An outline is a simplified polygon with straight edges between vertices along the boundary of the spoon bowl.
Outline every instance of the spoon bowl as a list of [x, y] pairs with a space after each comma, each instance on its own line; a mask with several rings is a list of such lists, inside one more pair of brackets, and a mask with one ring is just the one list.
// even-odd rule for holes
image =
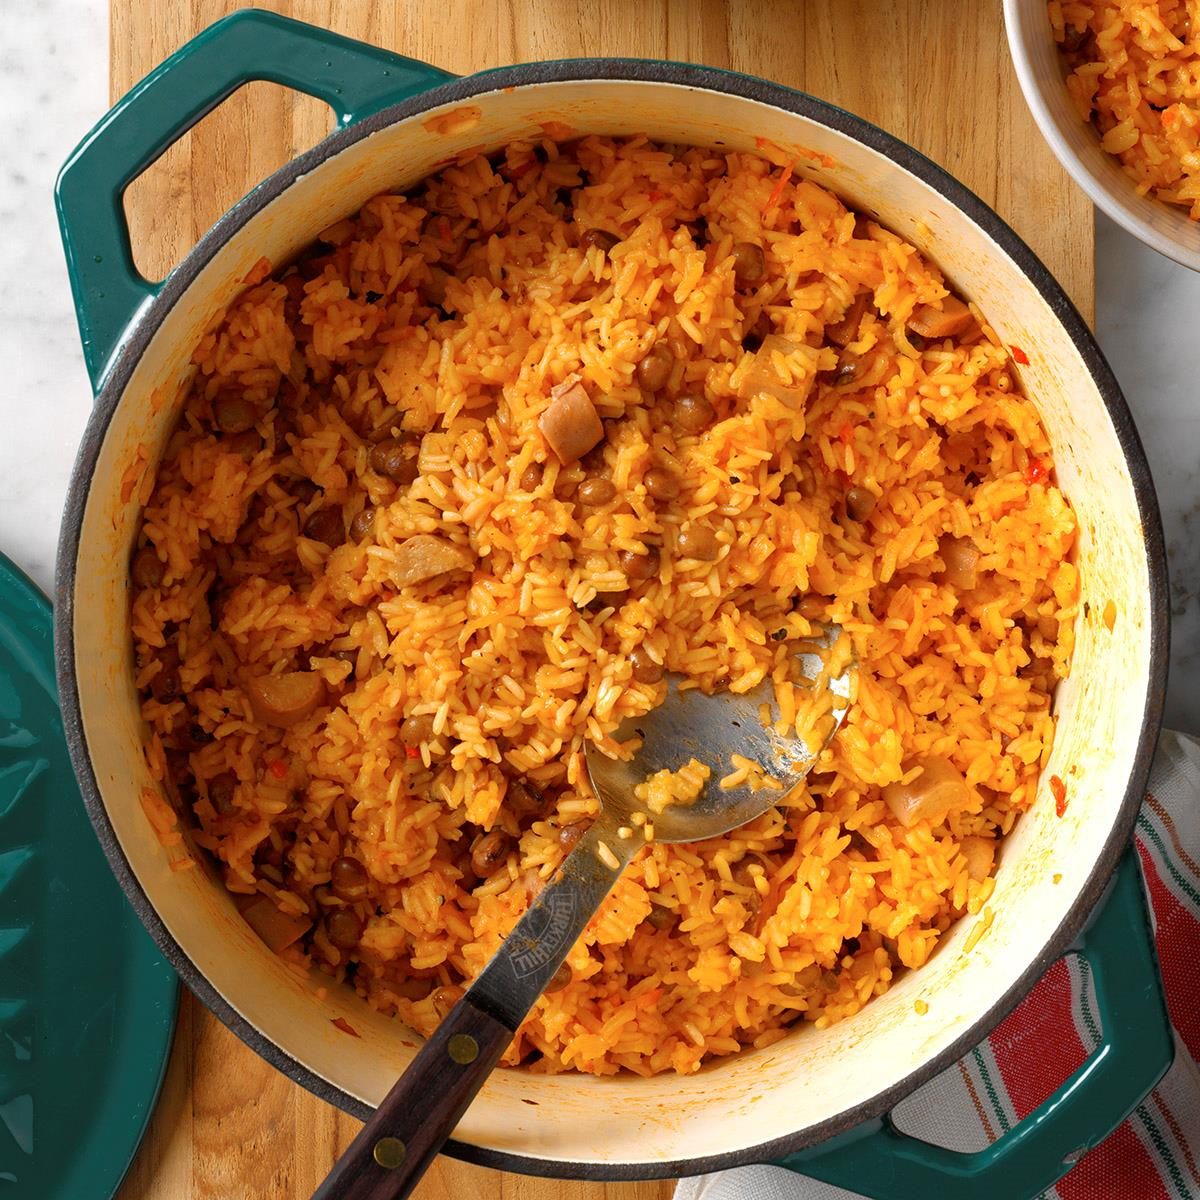
[[[848, 639], [835, 624], [800, 645], [794, 659], [795, 677], [811, 694], [810, 707], [795, 718], [808, 727], [804, 737], [783, 728], [771, 676], [744, 693], [704, 693], [678, 676], [668, 676], [666, 697], [658, 707], [639, 717], [627, 719], [613, 735], [613, 741], [628, 749], [628, 756], [612, 757], [598, 743], [588, 743], [585, 751], [589, 780], [607, 819], [627, 828], [644, 808], [635, 797], [635, 788], [656, 772], [677, 770], [691, 759], [709, 768], [709, 775], [694, 803], [669, 805], [652, 816], [655, 841], [669, 843], [697, 841], [715, 837], [743, 825], [776, 804], [804, 778], [842, 723], [852, 699], [853, 661]], [[720, 783], [738, 774], [732, 759], [735, 755], [762, 769], [739, 783]]]

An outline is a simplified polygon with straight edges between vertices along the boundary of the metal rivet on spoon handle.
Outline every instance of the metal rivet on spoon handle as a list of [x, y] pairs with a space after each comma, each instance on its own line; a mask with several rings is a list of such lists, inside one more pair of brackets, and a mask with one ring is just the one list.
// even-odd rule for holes
[[[819, 746], [779, 734], [759, 716], [764, 702], [775, 716], [774, 685], [769, 677], [749, 693], [707, 696], [670, 678], [664, 702], [651, 712], [621, 726], [613, 736], [617, 742], [639, 737], [643, 744], [629, 760], [610, 759], [590, 744], [585, 751], [589, 777], [602, 811], [478, 977], [430, 1037], [314, 1195], [314, 1200], [396, 1200], [409, 1195], [483, 1086], [520, 1025], [629, 861], [646, 844], [642, 837], [619, 836], [637, 809], [632, 788], [658, 769], [676, 770], [694, 757], [711, 768], [710, 778], [694, 802], [654, 814], [655, 841], [670, 843], [714, 838], [759, 816], [803, 778], [840, 725], [852, 700], [853, 664], [848, 660], [839, 674], [830, 678], [824, 668], [842, 634], [835, 626], [797, 657], [800, 677], [810, 680], [814, 699], [830, 699], [814, 726]], [[780, 786], [755, 790], [749, 783], [725, 791], [717, 785], [735, 753], [756, 763]]]

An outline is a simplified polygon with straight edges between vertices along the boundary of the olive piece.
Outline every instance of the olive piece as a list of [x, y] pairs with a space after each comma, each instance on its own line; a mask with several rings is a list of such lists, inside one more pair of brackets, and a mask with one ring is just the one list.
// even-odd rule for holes
[[593, 477], [584, 480], [579, 486], [576, 495], [578, 502], [584, 505], [594, 507], [606, 504], [612, 501], [616, 495], [616, 487], [610, 480], [600, 477]]
[[869, 517], [877, 502], [877, 497], [867, 489], [855, 486], [850, 488], [845, 495], [845, 506], [848, 517], [857, 522], [863, 522]]
[[480, 878], [487, 878], [500, 863], [507, 858], [513, 839], [502, 830], [493, 830], [479, 836], [472, 845], [470, 858], [472, 868]]
[[660, 568], [661, 552], [657, 546], [650, 545], [644, 555], [630, 550], [622, 550], [618, 555], [619, 566], [629, 580], [647, 580], [657, 576]]
[[176, 731], [176, 736], [178, 743], [182, 749], [188, 752], [192, 752], [200, 749], [214, 740], [214, 735], [197, 723], [193, 722]]
[[329, 507], [318, 510], [310, 516], [304, 526], [303, 532], [305, 537], [335, 548], [345, 541], [345, 533], [340, 513], [337, 508]]
[[451, 1009], [464, 994], [463, 989], [456, 985], [447, 985], [438, 988], [433, 991], [430, 997], [439, 1019], [444, 1019]]
[[543, 475], [543, 466], [539, 463], [534, 462], [529, 464], [522, 473], [519, 482], [521, 490], [531, 492], [537, 489], [541, 484]]
[[520, 817], [543, 812], [547, 803], [546, 797], [539, 791], [520, 778], [512, 778], [508, 784], [506, 797], [509, 808]]
[[954, 588], [969, 590], [976, 586], [978, 573], [977, 566], [981, 551], [970, 537], [963, 538], [946, 535], [941, 540], [939, 549], [945, 564], [945, 568], [940, 577]]
[[236, 434], [247, 431], [255, 426], [258, 415], [254, 407], [235, 389], [225, 388], [218, 392], [212, 403], [213, 418], [216, 425], [223, 433]]
[[719, 554], [720, 546], [715, 534], [709, 527], [692, 524], [678, 534], [677, 545], [678, 552], [681, 556], [707, 562], [715, 560]]
[[863, 360], [849, 352], [844, 352], [841, 356], [833, 380], [833, 384], [838, 387], [852, 384], [859, 378], [863, 371]]
[[234, 810], [233, 798], [237, 783], [237, 777], [232, 772], [224, 772], [211, 779], [208, 783], [208, 797], [215, 811], [221, 816], [229, 816]]
[[364, 924], [360, 917], [349, 909], [341, 908], [333, 911], [326, 917], [326, 931], [330, 942], [340, 950], [351, 950], [357, 945], [362, 935]]
[[587, 826], [586, 822], [581, 821], [563, 826], [559, 831], [558, 838], [561, 847], [568, 853], [572, 850], [586, 832]]
[[169, 703], [179, 698], [182, 694], [181, 680], [178, 672], [174, 667], [164, 666], [150, 682], [150, 689], [152, 694], [157, 701], [164, 704]]
[[394, 989], [398, 995], [408, 1000], [417, 1001], [425, 999], [430, 993], [433, 987], [434, 979], [427, 977], [415, 976], [397, 981]]
[[331, 866], [330, 886], [337, 897], [347, 901], [357, 901], [365, 898], [368, 891], [368, 875], [365, 868], [359, 860], [350, 856], [340, 856], [334, 860]]
[[317, 496], [319, 489], [309, 478], [299, 477], [289, 481], [287, 485], [288, 492], [299, 501], [301, 505], [307, 505]]
[[733, 245], [732, 251], [734, 262], [734, 272], [736, 283], [740, 286], [753, 286], [762, 281], [766, 272], [765, 256], [761, 247], [753, 243], [744, 242]]
[[376, 510], [371, 507], [366, 507], [356, 514], [351, 522], [349, 531], [351, 540], [356, 543], [362, 543], [372, 532], [375, 520]]
[[434, 738], [434, 718], [432, 714], [408, 715], [400, 725], [399, 734], [401, 740], [405, 745], [415, 747], [430, 741]]
[[247, 460], [251, 459], [263, 448], [263, 439], [256, 429], [252, 428], [239, 433], [223, 435], [221, 442], [222, 448]]
[[161, 585], [165, 576], [165, 567], [152, 546], [146, 546], [137, 551], [133, 559], [131, 570], [133, 582], [139, 588], [155, 588]]
[[617, 245], [620, 239], [615, 235], [605, 230], [598, 228], [590, 228], [580, 236], [580, 244], [585, 251], [594, 247], [599, 249], [607, 256], [612, 249]]
[[568, 963], [563, 962], [543, 989], [546, 994], [556, 992], [567, 986], [573, 979], [573, 972]]
[[820, 619], [825, 614], [825, 605], [821, 598], [813, 593], [802, 598], [797, 606], [797, 610], [803, 618], [809, 621]]
[[591, 611], [598, 612], [609, 607], [619, 609], [627, 598], [627, 592], [620, 591], [610, 592], [604, 592], [598, 591], [586, 607]]
[[662, 680], [664, 673], [664, 667], [653, 659], [643, 646], [638, 646], [632, 652], [630, 656], [633, 677], [637, 682], [645, 684], [656, 684]]
[[385, 439], [373, 446], [369, 454], [369, 465], [373, 470], [396, 483], [405, 486], [411, 484], [419, 475], [418, 452], [414, 439], [407, 437]]
[[656, 392], [665, 386], [670, 377], [675, 359], [670, 347], [662, 342], [657, 342], [636, 365], [636, 374], [639, 385], [648, 392]]
[[652, 467], [645, 473], [644, 482], [647, 492], [655, 499], [661, 501], [671, 501], [678, 497], [681, 485], [679, 476], [674, 470], [664, 467]]
[[709, 427], [716, 418], [714, 406], [704, 397], [689, 394], [679, 398], [675, 404], [674, 415], [676, 423], [687, 433], [698, 433]]
[[650, 912], [645, 919], [654, 929], [661, 931], [668, 929], [674, 925], [676, 918], [674, 912], [664, 906], [653, 903]]

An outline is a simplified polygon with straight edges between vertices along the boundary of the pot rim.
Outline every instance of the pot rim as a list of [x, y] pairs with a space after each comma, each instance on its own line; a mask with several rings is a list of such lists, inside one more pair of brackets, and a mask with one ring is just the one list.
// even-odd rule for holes
[[109, 819], [91, 763], [77, 686], [73, 630], [77, 556], [90, 484], [107, 429], [136, 366], [169, 311], [228, 239], [302, 176], [356, 142], [394, 124], [444, 104], [518, 86], [591, 80], [674, 85], [750, 99], [805, 118], [864, 144], [940, 193], [981, 229], [1015, 262], [1068, 332], [1095, 383], [1111, 419], [1128, 468], [1142, 524], [1149, 574], [1149, 678], [1137, 749], [1123, 799], [1100, 856], [1068, 912], [1015, 983], [946, 1048], [868, 1102], [780, 1138], [699, 1159], [622, 1163], [555, 1160], [449, 1140], [444, 1152], [468, 1162], [527, 1175], [602, 1180], [674, 1178], [776, 1160], [879, 1117], [985, 1039], [1055, 961], [1067, 951], [1101, 897], [1134, 829], [1161, 725], [1168, 667], [1168, 586], [1161, 520], [1149, 465], [1124, 396], [1090, 329], [1048, 269], [997, 213], [937, 164], [899, 139], [854, 114], [802, 92], [751, 76], [684, 63], [624, 58], [583, 58], [515, 65], [462, 77], [404, 100], [335, 133], [279, 169], [223, 215], [172, 272], [155, 298], [139, 315], [103, 383], [82, 440], [68, 490], [56, 568], [55, 654], [64, 730], [85, 806], [110, 864], [135, 911], [184, 982], [215, 1016], [266, 1061], [319, 1097], [364, 1121], [373, 1110], [294, 1059], [236, 1011], [205, 977], [166, 928], [127, 859]]

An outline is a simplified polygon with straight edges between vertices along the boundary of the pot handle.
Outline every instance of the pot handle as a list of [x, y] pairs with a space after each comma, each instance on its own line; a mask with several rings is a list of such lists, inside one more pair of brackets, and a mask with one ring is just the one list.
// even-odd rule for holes
[[1090, 1149], [1105, 1139], [1151, 1091], [1174, 1060], [1174, 1044], [1135, 850], [1127, 851], [1088, 928], [1073, 948], [1091, 965], [1102, 1026], [1100, 1044], [1088, 1060], [1047, 1100], [983, 1151], [962, 1153], [929, 1144], [900, 1131], [887, 1115], [780, 1161], [777, 1165], [880, 1200], [910, 1200], [922, 1196], [937, 1196], [941, 1200], [1026, 1200], [1051, 1187]]
[[438, 68], [314, 26], [260, 10], [244, 8], [216, 22], [180, 48], [126, 94], [80, 143], [60, 172], [55, 189], [56, 205], [88, 373], [97, 392], [125, 334], [162, 285], [145, 280], [134, 265], [123, 205], [124, 189], [189, 129], [243, 84], [257, 80], [279, 83], [323, 100], [334, 110], [339, 127], [345, 127], [391, 104], [455, 78]]

